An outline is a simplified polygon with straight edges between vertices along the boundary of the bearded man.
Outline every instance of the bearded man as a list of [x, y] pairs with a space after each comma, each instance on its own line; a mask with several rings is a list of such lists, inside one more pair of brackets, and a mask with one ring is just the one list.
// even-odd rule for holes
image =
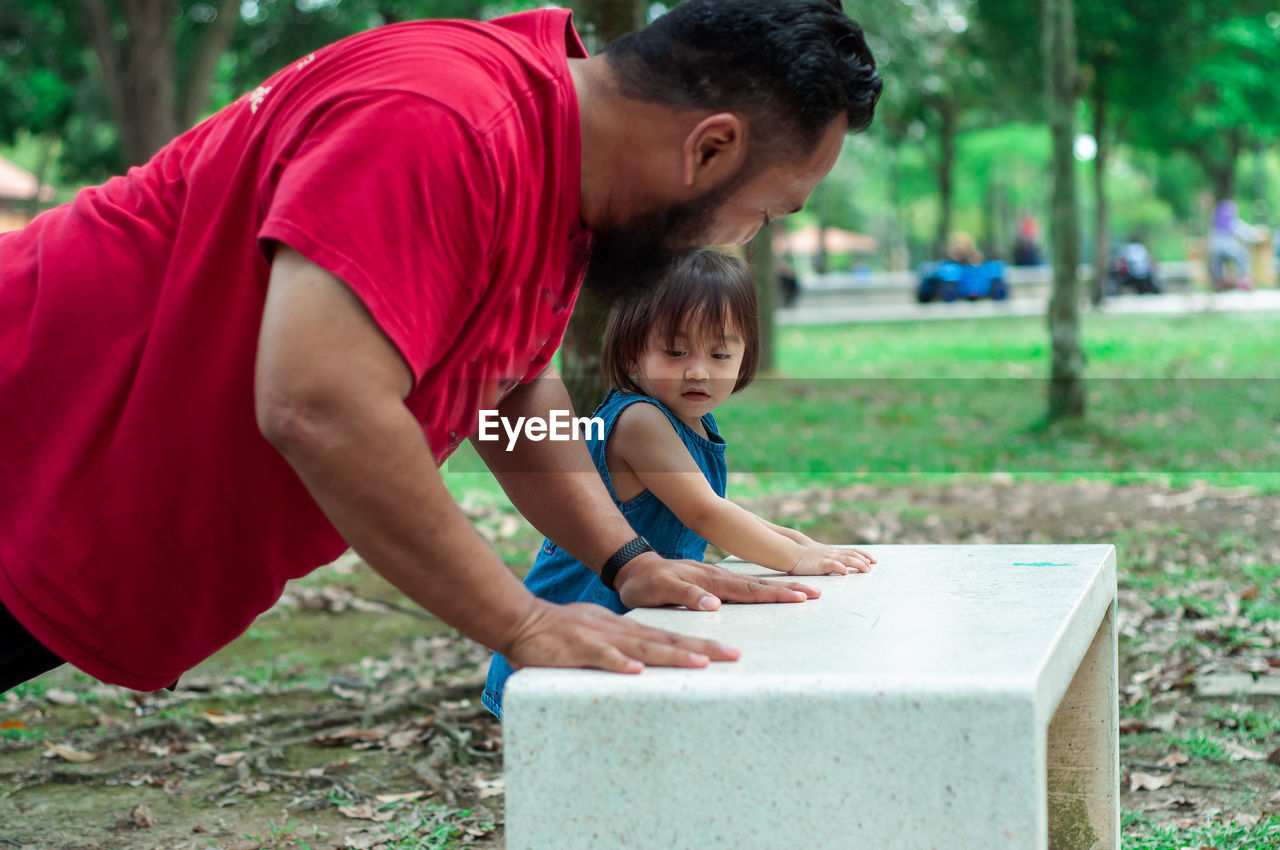
[[[609, 297], [653, 281], [674, 255], [701, 245], [748, 241], [766, 222], [797, 210], [837, 159], [844, 136], [870, 123], [881, 84], [860, 28], [829, 0], [690, 0], [588, 58], [565, 10], [538, 10], [493, 21], [415, 21], [358, 34], [306, 56], [159, 151], [152, 159], [0, 239], [0, 692], [65, 661], [104, 681], [144, 691], [164, 687], [237, 636], [276, 601], [286, 584], [351, 549], [414, 601], [515, 663], [636, 672], [645, 665], [697, 666], [738, 656], [733, 648], [642, 627], [593, 605], [551, 605], [532, 596], [462, 515], [437, 468], [478, 426], [480, 409], [497, 409], [509, 421], [570, 407], [551, 365], [584, 274]], [[675, 604], [712, 611], [723, 601], [788, 602], [817, 596], [811, 587], [743, 580], [715, 567], [646, 553], [604, 489], [581, 442], [522, 441], [475, 444], [519, 511], [584, 564], [606, 566], [628, 607]]]

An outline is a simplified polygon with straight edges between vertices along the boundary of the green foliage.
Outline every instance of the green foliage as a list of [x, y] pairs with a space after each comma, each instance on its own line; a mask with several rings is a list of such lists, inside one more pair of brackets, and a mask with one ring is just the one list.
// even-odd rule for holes
[[[940, 218], [939, 193], [945, 115], [955, 116], [954, 228], [976, 234], [986, 251], [1007, 257], [1014, 217], [1023, 211], [1045, 218], [1048, 137], [1042, 125], [1043, 94], [1038, 5], [1011, 0], [895, 0], [849, 8], [865, 27], [887, 85], [870, 133], [851, 141], [832, 175], [817, 189], [807, 208], [808, 220], [871, 234], [886, 248], [871, 264], [885, 266], [890, 246], [907, 246], [913, 263], [932, 258]], [[1105, 87], [1121, 148], [1114, 151], [1108, 186], [1115, 237], [1136, 229], [1154, 241], [1159, 257], [1182, 259], [1188, 227], [1207, 215], [1196, 199], [1212, 169], [1219, 184], [1231, 176], [1262, 202], [1250, 211], [1257, 216], [1280, 205], [1269, 203], [1267, 186], [1280, 179], [1280, 159], [1256, 161], [1251, 144], [1280, 134], [1280, 97], [1270, 70], [1280, 65], [1280, 15], [1258, 0], [1200, 0], [1172, 5], [1158, 0], [1075, 0], [1084, 100]], [[56, 185], [96, 181], [123, 170], [125, 160], [100, 70], [86, 33], [79, 3], [58, 0], [0, 0], [0, 146], [22, 139], [57, 140], [51, 178]], [[229, 45], [216, 64], [205, 114], [227, 104], [294, 59], [343, 36], [387, 23], [430, 17], [491, 17], [542, 5], [536, 0], [247, 0], [241, 4]], [[179, 99], [191, 83], [195, 61], [222, 4], [216, 0], [174, 0], [173, 45]], [[117, 2], [108, 2], [118, 46], [129, 37]]]
[[17, 132], [24, 129], [36, 134], [59, 132], [68, 120], [74, 100], [75, 86], [86, 78], [87, 70], [84, 51], [69, 50], [75, 39], [74, 20], [65, 5], [45, 0], [33, 0], [20, 4], [6, 3], [0, 6], [0, 140], [12, 142]]

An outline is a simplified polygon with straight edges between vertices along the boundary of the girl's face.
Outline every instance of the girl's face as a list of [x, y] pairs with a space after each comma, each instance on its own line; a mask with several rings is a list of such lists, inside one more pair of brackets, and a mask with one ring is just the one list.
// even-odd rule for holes
[[689, 332], [685, 322], [670, 345], [664, 334], [652, 330], [645, 349], [635, 366], [636, 384], [647, 394], [661, 402], [670, 410], [699, 433], [704, 433], [699, 421], [703, 415], [715, 409], [729, 397], [739, 377], [745, 346], [741, 332], [728, 320], [722, 338], [697, 338]]

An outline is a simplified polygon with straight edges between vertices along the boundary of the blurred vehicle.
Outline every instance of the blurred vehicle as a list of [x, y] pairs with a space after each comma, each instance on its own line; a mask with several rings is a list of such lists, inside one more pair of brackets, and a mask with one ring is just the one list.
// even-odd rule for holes
[[937, 300], [948, 302], [960, 299], [973, 300], [988, 298], [995, 300], [1006, 300], [1009, 295], [1009, 289], [1005, 281], [1005, 263], [997, 260], [989, 260], [975, 265], [963, 264], [948, 260], [922, 264], [918, 269], [919, 280], [916, 290], [917, 302], [927, 303]]
[[1158, 265], [1142, 242], [1136, 239], [1130, 241], [1113, 249], [1109, 267], [1109, 272], [1106, 291], [1108, 295], [1120, 294], [1126, 289], [1131, 289], [1138, 294], [1159, 294], [1163, 289], [1157, 274]]

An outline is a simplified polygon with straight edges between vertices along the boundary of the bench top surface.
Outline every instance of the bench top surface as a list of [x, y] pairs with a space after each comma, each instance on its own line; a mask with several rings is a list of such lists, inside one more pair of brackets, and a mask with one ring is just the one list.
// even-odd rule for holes
[[[742, 650], [740, 660], [697, 670], [649, 668], [636, 677], [585, 670], [526, 669], [513, 676], [508, 696], [519, 693], [586, 697], [703, 692], [728, 695], [742, 689], [801, 687], [827, 691], [864, 691], [891, 688], [898, 691], [1040, 691], [1046, 670], [1067, 671], [1075, 662], [1054, 663], [1055, 654], [1083, 652], [1115, 597], [1115, 556], [1111, 545], [970, 545], [938, 546], [862, 546], [879, 560], [870, 573], [795, 579], [822, 590], [821, 598], [795, 604], [725, 605], [719, 612], [693, 612], [680, 608], [634, 610], [628, 616], [655, 627], [722, 641]], [[732, 560], [721, 564], [741, 574], [784, 580], [792, 578], [755, 565]], [[1047, 686], [1060, 692], [1065, 682]]]

